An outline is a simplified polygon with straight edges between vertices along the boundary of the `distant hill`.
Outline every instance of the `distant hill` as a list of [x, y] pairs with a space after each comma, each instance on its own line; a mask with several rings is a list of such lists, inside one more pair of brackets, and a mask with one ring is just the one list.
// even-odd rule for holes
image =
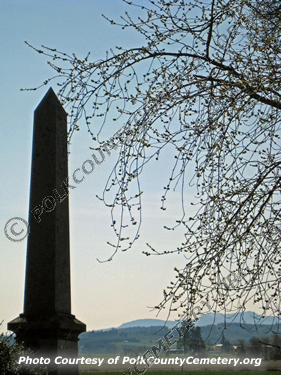
[[[231, 314], [226, 314], [225, 316], [222, 314], [208, 313], [200, 318], [196, 323], [197, 326], [203, 327], [204, 326], [225, 324], [228, 325], [235, 323], [240, 324], [240, 321], [247, 325], [258, 324], [258, 325], [262, 324], [269, 325], [276, 323], [279, 321], [281, 324], [280, 318], [274, 317], [269, 317], [263, 318], [259, 315], [253, 312], [243, 312], [245, 313]], [[172, 328], [176, 323], [176, 321], [166, 321], [158, 319], [140, 319], [125, 323], [116, 328], [119, 329], [138, 327], [149, 327], [153, 326], [156, 327], [158, 326]]]
[[152, 326], [156, 327], [160, 326], [162, 327], [167, 326], [165, 327], [172, 328], [175, 324], [175, 322], [171, 321], [166, 321], [158, 319], [138, 319], [140, 320], [135, 320], [130, 322], [124, 323], [118, 327], [116, 328], [119, 329], [129, 328], [138, 327], [152, 327]]
[[195, 324], [201, 327], [214, 324], [224, 324], [229, 325], [233, 323], [238, 323], [242, 322], [244, 326], [245, 325], [259, 324], [266, 325], [270, 325], [275, 323], [280, 322], [280, 318], [271, 316], [263, 318], [259, 315], [253, 312], [243, 312], [245, 313], [231, 314], [226, 314], [225, 316], [222, 314], [207, 313], [207, 314], [199, 318], [198, 322]]
[[[140, 355], [150, 348], [154, 344], [168, 333], [170, 329], [168, 326], [172, 326], [176, 323], [170, 322], [164, 329], [163, 325], [166, 321], [154, 319], [146, 319], [129, 322], [122, 325], [118, 328], [114, 328], [106, 330], [91, 331], [82, 333], [79, 338], [79, 354], [91, 354], [96, 353], [101, 354], [112, 353], [116, 353], [128, 355]], [[252, 337], [257, 337], [256, 326], [252, 324], [247, 324], [247, 329], [243, 329], [239, 323], [226, 324], [222, 321], [221, 323], [201, 326], [201, 331], [202, 337], [209, 347], [222, 342], [223, 335], [226, 340], [230, 341], [231, 345], [236, 345], [239, 340], [243, 340], [247, 345]], [[278, 332], [280, 336], [280, 324], [269, 325], [265, 323], [261, 325], [257, 324], [260, 336], [270, 338], [273, 332]], [[205, 321], [212, 318], [212, 314], [210, 314]], [[251, 314], [247, 318], [251, 319]], [[153, 324], [152, 327], [147, 325]]]

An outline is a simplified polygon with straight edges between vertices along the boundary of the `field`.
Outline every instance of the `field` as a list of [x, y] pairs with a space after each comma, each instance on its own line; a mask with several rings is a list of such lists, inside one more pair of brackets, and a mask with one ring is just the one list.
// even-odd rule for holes
[[[180, 372], [184, 375], [229, 375], [230, 371], [183, 371], [185, 372]], [[165, 371], [161, 371], [151, 372], [147, 371], [147, 375], [174, 375], [174, 372]], [[280, 374], [280, 371], [258, 371], [257, 375], [275, 375]], [[99, 372], [99, 375], [120, 375], [123, 373], [119, 372]], [[79, 375], [96, 375], [96, 372], [80, 372]], [[254, 371], [244, 371], [243, 370], [242, 375], [254, 375]]]
[[[209, 374], [218, 375], [229, 374], [229, 372], [242, 372], [243, 375], [252, 375], [256, 373], [260, 375], [270, 374], [274, 375], [281, 374], [281, 361], [276, 361], [271, 360], [267, 361], [261, 361], [259, 365], [251, 364], [243, 364], [241, 362], [235, 366], [232, 364], [200, 364], [189, 364], [185, 363], [181, 366], [178, 364], [155, 364], [150, 368], [145, 367], [142, 365], [138, 365], [137, 368], [140, 372], [146, 370], [147, 375], [170, 375], [178, 372], [187, 375], [198, 375]], [[107, 359], [103, 357], [104, 361], [102, 366], [81, 364], [79, 366], [80, 375], [92, 375], [90, 374], [100, 375], [104, 374], [109, 375], [120, 375], [122, 374], [129, 375], [132, 371], [133, 375], [138, 375], [134, 368], [134, 364], [124, 363], [120, 362], [115, 364], [108, 364], [108, 357]]]

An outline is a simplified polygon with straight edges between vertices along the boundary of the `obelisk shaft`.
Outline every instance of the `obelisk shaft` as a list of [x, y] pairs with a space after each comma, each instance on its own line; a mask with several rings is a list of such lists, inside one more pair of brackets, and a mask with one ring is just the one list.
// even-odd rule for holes
[[[34, 125], [31, 182], [30, 201], [30, 213], [29, 217], [30, 233], [28, 240], [24, 314], [29, 315], [67, 313], [71, 313], [69, 241], [69, 218], [68, 195], [66, 195], [62, 202], [55, 201], [53, 190], [62, 191], [61, 183], [66, 180], [68, 174], [67, 151], [67, 116], [64, 110], [52, 89], [50, 89], [34, 112]], [[44, 210], [40, 216], [32, 214], [34, 207], [40, 208]]]

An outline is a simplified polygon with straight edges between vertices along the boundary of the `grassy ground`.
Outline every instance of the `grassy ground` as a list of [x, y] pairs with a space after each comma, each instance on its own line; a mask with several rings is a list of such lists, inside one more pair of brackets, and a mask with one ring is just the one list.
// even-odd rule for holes
[[[270, 374], [275, 375], [281, 374], [281, 361], [261, 361], [260, 365], [258, 366], [253, 365], [237, 364], [237, 366], [230, 365], [216, 364], [212, 365], [208, 364], [185, 364], [181, 366], [177, 364], [164, 364], [166, 365], [157, 364], [153, 365], [153, 368], [147, 368], [142, 365], [138, 367], [141, 372], [146, 368], [147, 375], [176, 375], [175, 373], [187, 375], [196, 375], [207, 374], [220, 375], [229, 374], [229, 372], [240, 372], [244, 375], [252, 375], [256, 373], [260, 375]], [[79, 365], [79, 375], [92, 375], [90, 374], [100, 375], [104, 374], [111, 375], [130, 375], [130, 371], [134, 375], [138, 375], [134, 369], [134, 365], [120, 362], [116, 364], [109, 365], [106, 359], [101, 366], [83, 364]]]
[[[180, 374], [187, 375], [229, 375], [231, 371], [184, 371]], [[171, 371], [162, 371], [150, 372], [148, 369], [147, 374], [148, 375], [175, 375], [175, 373]], [[278, 371], [258, 371], [257, 375], [276, 375], [281, 373]], [[123, 373], [119, 372], [98, 372], [99, 375], [120, 375]], [[97, 375], [97, 372], [80, 372], [79, 375]], [[240, 371], [242, 375], [254, 375], [254, 371]]]

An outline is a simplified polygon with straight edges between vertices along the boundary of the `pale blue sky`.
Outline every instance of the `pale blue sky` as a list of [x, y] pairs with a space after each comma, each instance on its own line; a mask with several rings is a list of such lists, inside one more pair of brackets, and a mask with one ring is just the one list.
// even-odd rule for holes
[[[5, 222], [14, 217], [20, 217], [28, 221], [28, 212], [33, 123], [33, 112], [49, 88], [44, 87], [37, 91], [23, 92], [20, 88], [31, 88], [39, 85], [54, 74], [47, 64], [47, 58], [36, 53], [25, 45], [24, 40], [39, 48], [42, 44], [70, 54], [74, 53], [83, 59], [90, 50], [92, 62], [105, 57], [105, 52], [116, 45], [126, 47], [141, 46], [144, 42], [140, 36], [129, 30], [110, 25], [100, 14], [104, 13], [110, 18], [118, 19], [127, 10], [137, 16], [140, 9], [129, 7], [120, 0], [50, 0], [46, 1], [30, 0], [0, 0], [1, 60], [1, 135], [0, 142], [2, 182], [1, 187], [0, 242], [1, 250], [0, 283], [0, 321], [5, 320], [0, 330], [5, 332], [7, 323], [18, 316], [23, 309], [26, 248], [27, 241], [11, 242], [4, 235]], [[171, 154], [166, 153], [159, 163], [148, 167], [141, 180], [144, 193], [142, 197], [143, 209], [141, 236], [130, 251], [116, 254], [112, 262], [100, 264], [96, 259], [108, 259], [113, 251], [105, 242], [114, 240], [111, 224], [110, 212], [95, 196], [102, 193], [104, 185], [117, 157], [116, 150], [83, 181], [70, 195], [70, 224], [72, 287], [72, 313], [85, 323], [88, 330], [116, 327], [130, 320], [156, 317], [156, 312], [148, 308], [161, 302], [163, 290], [175, 276], [174, 267], [183, 268], [186, 262], [182, 255], [147, 257], [142, 254], [147, 242], [161, 251], [177, 248], [183, 242], [183, 231], [163, 231], [163, 225], [173, 226], [181, 216], [180, 203], [180, 191], [171, 192], [166, 211], [160, 210], [163, 187], [167, 184]], [[81, 131], [76, 133], [72, 140], [69, 162], [69, 175], [85, 161], [91, 157], [90, 138], [82, 122]], [[121, 121], [114, 125], [108, 120], [105, 128], [108, 138], [123, 125]], [[195, 212], [187, 205], [186, 210], [187, 216], [192, 216]], [[164, 320], [167, 316], [167, 309], [158, 317]], [[193, 198], [188, 192], [185, 199]], [[51, 85], [57, 93], [56, 83]], [[144, 5], [148, 0], [139, 0]]]
[[[4, 234], [4, 225], [10, 218], [18, 216], [28, 221], [28, 210], [33, 123], [33, 112], [49, 87], [44, 87], [38, 91], [22, 92], [20, 88], [33, 87], [38, 85], [54, 73], [47, 65], [47, 59], [37, 54], [24, 44], [25, 40], [37, 47], [44, 45], [69, 53], [74, 52], [82, 58], [90, 51], [93, 60], [104, 57], [106, 50], [117, 45], [129, 47], [141, 42], [140, 36], [110, 25], [100, 14], [118, 18], [125, 10], [134, 11], [119, 0], [50, 0], [46, 1], [30, 0], [1, 0], [0, 5], [1, 23], [1, 136], [0, 140], [2, 181], [1, 188], [0, 244], [1, 248], [0, 295], [0, 320], [4, 320], [2, 331], [6, 331], [6, 324], [20, 314], [23, 309], [26, 246], [27, 240], [20, 242], [10, 242]], [[173, 224], [180, 214], [177, 204], [180, 192], [176, 192], [167, 211], [160, 210], [162, 190], [167, 181], [163, 174], [167, 169], [167, 161], [148, 169], [143, 179], [145, 193], [143, 198], [144, 208], [141, 238], [129, 252], [118, 254], [111, 263], [99, 264], [95, 258], [106, 259], [111, 255], [111, 250], [105, 243], [113, 239], [110, 217], [110, 212], [95, 198], [95, 194], [101, 194], [107, 176], [117, 155], [117, 151], [104, 161], [70, 196], [71, 257], [72, 275], [72, 313], [87, 324], [87, 330], [115, 327], [127, 321], [143, 318], [155, 318], [156, 312], [151, 312], [148, 306], [155, 306], [162, 298], [162, 291], [174, 277], [173, 266], [184, 267], [184, 259], [181, 255], [166, 257], [147, 257], [141, 254], [147, 241], [162, 250], [169, 250], [182, 242], [182, 232], [169, 232], [162, 230], [164, 224]], [[73, 138], [69, 163], [69, 173], [80, 166], [90, 155], [88, 133], [81, 131]], [[166, 319], [166, 311], [158, 317]]]

